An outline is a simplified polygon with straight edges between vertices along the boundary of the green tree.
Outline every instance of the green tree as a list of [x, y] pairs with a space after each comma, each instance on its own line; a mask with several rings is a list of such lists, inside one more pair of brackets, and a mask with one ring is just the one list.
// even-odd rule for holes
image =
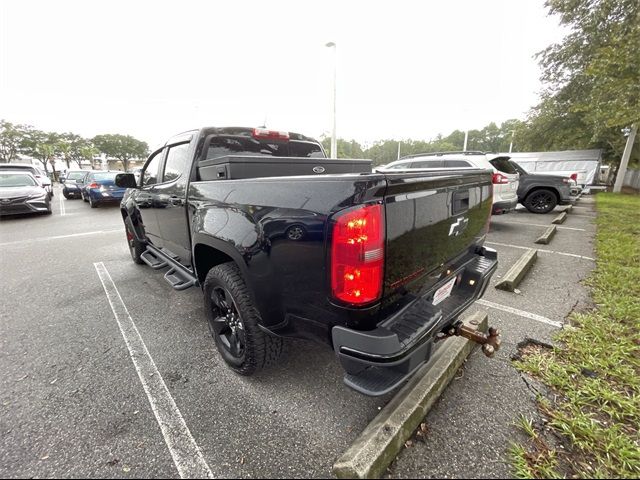
[[129, 135], [109, 134], [94, 136], [93, 143], [98, 150], [110, 157], [115, 158], [121, 161], [124, 170], [128, 171], [129, 164], [130, 160], [145, 157], [148, 153], [148, 147], [147, 143], [136, 139]]
[[23, 153], [25, 146], [26, 134], [28, 130], [28, 127], [23, 125], [16, 125], [4, 120], [0, 120], [0, 163], [6, 163], [11, 162], [18, 158], [18, 153]]
[[70, 166], [70, 162], [74, 161], [80, 169], [84, 160], [93, 163], [93, 157], [99, 153], [98, 149], [94, 147], [90, 141], [78, 135], [71, 133], [66, 133], [61, 135], [62, 151], [68, 169]]
[[79, 167], [81, 167], [82, 161], [86, 161], [90, 162], [91, 167], [94, 168], [94, 157], [99, 154], [99, 150], [95, 147], [88, 141], [86, 145], [82, 146], [78, 149], [78, 155], [76, 159], [75, 159]]
[[372, 145], [363, 152], [363, 158], [368, 158], [372, 160], [374, 166], [376, 166], [388, 163], [397, 159], [398, 145], [398, 140], [383, 140], [374, 142]]
[[[338, 158], [346, 158], [353, 159], [364, 158], [362, 146], [354, 140], [346, 140], [338, 137], [337, 142], [337, 154]], [[330, 155], [331, 138], [326, 136], [321, 136], [321, 143], [327, 154]]]
[[54, 132], [45, 132], [31, 128], [25, 131], [24, 152], [42, 162], [47, 173], [49, 172], [49, 165], [51, 165], [54, 176], [56, 176], [55, 161], [55, 157], [61, 152], [61, 146], [60, 135]]
[[465, 132], [460, 130], [455, 130], [446, 137], [443, 138], [440, 134], [436, 139], [438, 142], [442, 142], [453, 146], [452, 150], [462, 150], [464, 145]]
[[520, 136], [526, 128], [526, 125], [524, 121], [516, 119], [510, 119], [503, 122], [500, 126], [500, 135], [501, 139], [499, 148], [495, 151], [500, 152], [509, 152], [509, 146], [513, 143], [513, 151], [519, 151], [518, 147]]
[[[574, 141], [570, 148], [601, 147], [610, 155], [617, 157], [621, 153], [625, 140], [620, 130], [640, 121], [640, 2], [636, 0], [547, 0], [546, 4], [550, 14], [558, 15], [561, 24], [569, 28], [571, 32], [561, 42], [550, 46], [539, 54], [543, 72], [542, 79], [547, 89], [542, 101], [529, 115], [527, 122], [532, 131], [530, 141], [562, 146]], [[544, 140], [545, 133], [551, 135], [550, 139]]]

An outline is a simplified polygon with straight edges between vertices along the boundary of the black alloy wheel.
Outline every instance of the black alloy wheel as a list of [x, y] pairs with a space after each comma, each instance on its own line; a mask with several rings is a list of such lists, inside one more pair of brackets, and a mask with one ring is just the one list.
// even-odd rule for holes
[[243, 321], [236, 305], [230, 293], [223, 286], [215, 286], [210, 293], [212, 311], [213, 315], [209, 324], [218, 344], [229, 355], [224, 355], [225, 359], [235, 365], [240, 366], [244, 361], [246, 342], [246, 338]]
[[524, 205], [530, 212], [544, 214], [553, 210], [558, 202], [556, 195], [552, 191], [541, 189], [542, 190], [537, 190], [529, 194], [525, 200]]

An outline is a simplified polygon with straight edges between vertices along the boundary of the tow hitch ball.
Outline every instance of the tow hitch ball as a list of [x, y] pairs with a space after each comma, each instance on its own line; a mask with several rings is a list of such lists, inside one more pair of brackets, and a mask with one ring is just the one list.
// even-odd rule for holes
[[488, 327], [488, 332], [485, 334], [465, 325], [461, 322], [458, 322], [445, 332], [439, 333], [436, 337], [435, 342], [441, 341], [454, 336], [461, 336], [481, 345], [483, 353], [488, 357], [492, 357], [496, 351], [500, 349], [501, 341], [500, 334], [498, 330], [492, 327]]

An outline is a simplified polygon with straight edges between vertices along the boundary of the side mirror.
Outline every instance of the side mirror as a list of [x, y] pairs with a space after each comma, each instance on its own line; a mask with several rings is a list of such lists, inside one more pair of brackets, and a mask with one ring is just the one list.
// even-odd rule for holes
[[130, 173], [122, 173], [116, 175], [115, 182], [118, 187], [125, 188], [137, 188], [136, 180], [134, 174]]

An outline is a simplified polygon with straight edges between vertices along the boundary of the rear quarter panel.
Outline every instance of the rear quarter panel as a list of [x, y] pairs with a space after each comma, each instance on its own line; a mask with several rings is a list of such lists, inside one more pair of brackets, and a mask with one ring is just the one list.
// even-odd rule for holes
[[[189, 193], [189, 218], [193, 234], [193, 245], [208, 244], [228, 254], [241, 268], [263, 318], [264, 326], [277, 333], [305, 337], [313, 337], [328, 342], [330, 325], [344, 322], [344, 310], [333, 306], [327, 297], [327, 220], [334, 213], [348, 207], [382, 199], [386, 183], [382, 174], [364, 175], [333, 175], [325, 177], [290, 177], [243, 180], [231, 180], [191, 183]], [[294, 225], [302, 235], [288, 235], [288, 229]], [[307, 322], [306, 326], [299, 328], [298, 322]]]

